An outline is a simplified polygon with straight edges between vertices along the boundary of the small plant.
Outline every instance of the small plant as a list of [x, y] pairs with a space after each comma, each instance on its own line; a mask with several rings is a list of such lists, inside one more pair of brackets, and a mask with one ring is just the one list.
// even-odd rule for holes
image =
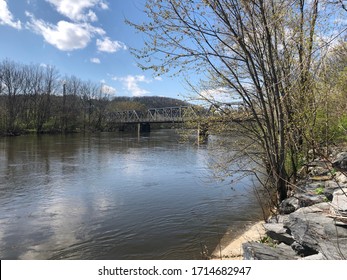
[[262, 237], [259, 241], [260, 243], [269, 245], [271, 247], [276, 247], [277, 244], [275, 240], [274, 240], [270, 237], [269, 236], [266, 236]]
[[330, 169], [330, 174], [333, 176], [335, 176], [337, 171], [336, 170], [334, 167], [331, 171]]
[[320, 195], [324, 194], [324, 186], [319, 186], [319, 187], [315, 189], [315, 193], [318, 195]]

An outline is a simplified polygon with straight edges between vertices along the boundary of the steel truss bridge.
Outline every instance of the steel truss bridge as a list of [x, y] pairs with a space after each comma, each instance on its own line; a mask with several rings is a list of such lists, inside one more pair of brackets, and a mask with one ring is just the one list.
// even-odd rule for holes
[[206, 118], [212, 116], [220, 116], [225, 113], [226, 110], [233, 111], [238, 111], [240, 105], [243, 105], [240, 103], [235, 103], [229, 103], [227, 108], [222, 109], [214, 106], [212, 106], [207, 110], [202, 108], [198, 106], [183, 106], [175, 107], [153, 108], [147, 110], [143, 112], [134, 110], [112, 112], [108, 114], [108, 121], [114, 124], [122, 124], [161, 123], [180, 123], [192, 120], [196, 120], [199, 118]]
[[192, 106], [181, 106], [179, 107], [151, 108], [144, 112], [140, 111], [132, 110], [116, 112], [109, 113], [108, 117], [110, 122], [114, 123], [123, 124], [153, 123], [181, 123], [190, 119], [195, 119], [203, 114], [197, 110]]

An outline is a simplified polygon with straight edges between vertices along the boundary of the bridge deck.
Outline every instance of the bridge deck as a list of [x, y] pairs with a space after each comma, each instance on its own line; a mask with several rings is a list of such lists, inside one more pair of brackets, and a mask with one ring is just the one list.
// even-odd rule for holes
[[183, 122], [187, 120], [188, 118], [197, 117], [197, 113], [192, 107], [186, 106], [179, 107], [154, 108], [152, 108], [147, 110], [146, 112], [142, 112], [134, 110], [115, 112], [109, 114], [109, 119], [114, 123], [158, 123]]
[[[185, 122], [191, 120], [195, 120], [200, 117], [208, 117], [212, 115], [222, 115], [222, 113], [219, 109], [215, 107], [211, 111], [211, 108], [207, 110], [197, 106], [180, 106], [178, 107], [152, 108], [144, 112], [137, 111], [135, 110], [121, 111], [109, 113], [108, 118], [109, 121], [116, 124], [126, 124], [149, 123], [178, 123]], [[239, 103], [233, 104], [234, 105], [242, 105]]]

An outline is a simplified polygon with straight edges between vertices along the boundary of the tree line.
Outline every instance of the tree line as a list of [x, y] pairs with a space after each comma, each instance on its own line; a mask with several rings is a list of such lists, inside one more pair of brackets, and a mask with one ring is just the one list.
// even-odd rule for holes
[[26, 65], [5, 58], [0, 64], [0, 135], [17, 135], [28, 132], [43, 133], [66, 133], [86, 131], [107, 131], [115, 129], [107, 118], [108, 113], [116, 111], [131, 110], [144, 111], [151, 107], [164, 107], [186, 105], [182, 100], [160, 97], [117, 97], [111, 98], [104, 89], [103, 85], [79, 79], [75, 76], [61, 76], [58, 70], [53, 66], [45, 66], [34, 64]]

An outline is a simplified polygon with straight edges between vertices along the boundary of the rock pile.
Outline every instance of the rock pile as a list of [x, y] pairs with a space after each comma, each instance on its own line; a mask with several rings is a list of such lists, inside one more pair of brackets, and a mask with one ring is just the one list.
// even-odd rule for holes
[[334, 161], [330, 162], [318, 159], [306, 166], [306, 170], [307, 178], [300, 183], [298, 185], [293, 196], [283, 201], [279, 208], [279, 214], [269, 219], [268, 223], [264, 225], [268, 242], [261, 243], [257, 242], [250, 242], [243, 244], [243, 258], [248, 260], [259, 259], [269, 260], [276, 259], [288, 260], [289, 259], [321, 259], [334, 260], [347, 259], [347, 151], [337, 155]]

